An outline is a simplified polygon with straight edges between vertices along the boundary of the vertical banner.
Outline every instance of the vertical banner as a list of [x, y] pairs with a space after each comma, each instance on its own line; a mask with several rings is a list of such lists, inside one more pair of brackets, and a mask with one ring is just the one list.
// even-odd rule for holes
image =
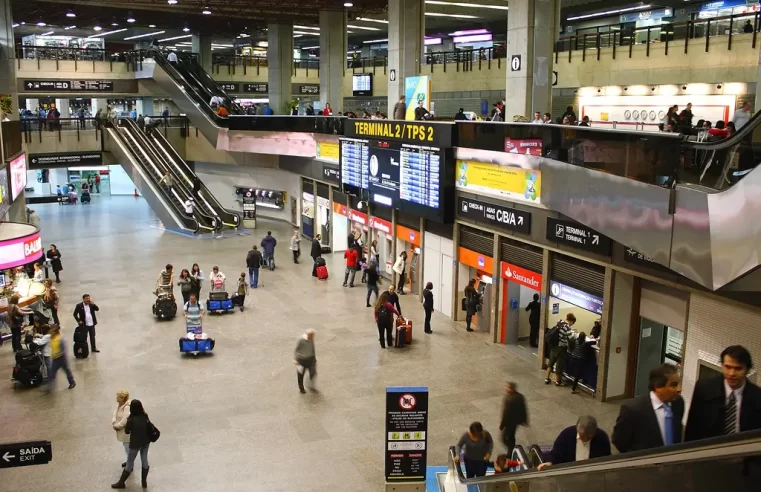
[[405, 77], [405, 88], [404, 93], [407, 105], [405, 119], [408, 120], [414, 120], [415, 108], [417, 108], [419, 101], [423, 101], [423, 106], [426, 110], [431, 111], [431, 84], [430, 77], [426, 76], [419, 76], [415, 77]]
[[428, 387], [387, 387], [386, 408], [386, 425], [385, 474], [387, 482], [398, 482], [425, 481], [427, 456]]
[[243, 218], [243, 227], [255, 229], [256, 225], [256, 196], [251, 190], [247, 190], [243, 195], [242, 204]]

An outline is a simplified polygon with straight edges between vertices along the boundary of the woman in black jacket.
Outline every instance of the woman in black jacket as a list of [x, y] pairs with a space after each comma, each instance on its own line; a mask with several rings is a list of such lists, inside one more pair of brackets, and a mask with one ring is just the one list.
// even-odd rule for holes
[[55, 244], [52, 244], [46, 254], [47, 259], [51, 261], [51, 265], [55, 275], [56, 279], [56, 283], [60, 283], [59, 272], [62, 270], [61, 255]]
[[423, 292], [423, 305], [425, 313], [425, 317], [424, 332], [429, 334], [432, 333], [430, 322], [431, 317], [434, 307], [434, 301], [432, 292], [433, 284], [430, 282], [428, 282]]
[[315, 236], [312, 242], [311, 250], [310, 255], [313, 259], [313, 267], [312, 276], [317, 278], [317, 259], [321, 257], [322, 255], [321, 235], [319, 234]]
[[125, 428], [125, 433], [130, 436], [129, 451], [125, 467], [118, 482], [110, 486], [115, 489], [124, 489], [126, 480], [130, 475], [133, 469], [134, 463], [138, 453], [140, 454], [142, 467], [142, 487], [147, 488], [147, 477], [149, 470], [148, 455], [148, 451], [154, 427], [145, 411], [141, 402], [135, 399], [130, 402], [130, 413]]
[[475, 331], [471, 328], [472, 318], [477, 312], [480, 301], [480, 295], [475, 288], [475, 279], [471, 279], [464, 291], [465, 299], [466, 321], [466, 331], [471, 332]]

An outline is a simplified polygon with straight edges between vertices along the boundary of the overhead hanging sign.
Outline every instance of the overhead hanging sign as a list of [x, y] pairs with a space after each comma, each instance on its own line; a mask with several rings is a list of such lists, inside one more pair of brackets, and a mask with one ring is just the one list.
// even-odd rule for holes
[[396, 482], [425, 481], [427, 460], [428, 391], [428, 387], [387, 387], [386, 392], [385, 464], [385, 476], [387, 482]]
[[531, 222], [531, 213], [500, 205], [496, 205], [463, 197], [458, 197], [458, 215], [464, 218], [486, 222], [497, 228], [518, 232], [526, 234], [530, 234]]
[[16, 467], [47, 464], [52, 460], [52, 445], [50, 441], [36, 441], [34, 442], [25, 442], [4, 444], [0, 445], [0, 468], [11, 468]]
[[625, 249], [624, 260], [627, 262], [649, 267], [654, 268], [665, 268], [664, 266], [654, 260], [643, 254], [631, 248], [627, 247]]
[[103, 163], [101, 152], [77, 152], [75, 153], [39, 154], [31, 154], [28, 156], [29, 164], [29, 169], [41, 169], [82, 166], [101, 166]]
[[93, 80], [76, 80], [72, 81], [60, 80], [24, 80], [23, 86], [25, 90], [30, 91], [76, 92], [113, 92], [113, 81]]
[[242, 85], [244, 93], [251, 93], [264, 94], [268, 93], [268, 83], [245, 83]]
[[611, 246], [611, 240], [606, 236], [596, 231], [581, 224], [548, 217], [547, 222], [546, 238], [551, 241], [581, 249], [594, 253], [606, 256], [610, 256]]

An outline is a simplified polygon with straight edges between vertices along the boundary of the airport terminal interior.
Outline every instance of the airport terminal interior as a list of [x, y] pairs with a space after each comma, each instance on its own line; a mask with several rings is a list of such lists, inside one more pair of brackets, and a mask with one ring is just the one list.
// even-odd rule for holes
[[761, 477], [761, 391], [755, 362], [761, 361], [759, 229], [749, 219], [761, 212], [755, 193], [761, 180], [761, 98], [761, 7], [757, 0], [635, 2], [631, 0], [284, 0], [147, 0], [87, 2], [0, 0], [0, 372], [8, 378], [0, 387], [0, 490], [298, 491], [491, 492], [510, 490], [753, 490]]

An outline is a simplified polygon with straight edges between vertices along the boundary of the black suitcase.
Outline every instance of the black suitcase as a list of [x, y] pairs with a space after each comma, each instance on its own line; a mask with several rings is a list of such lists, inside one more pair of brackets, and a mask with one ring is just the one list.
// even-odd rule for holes
[[223, 291], [213, 291], [209, 293], [209, 300], [223, 300], [228, 299], [228, 293]]
[[73, 339], [74, 343], [81, 342], [87, 342], [88, 333], [87, 326], [81, 325], [75, 329]]
[[15, 353], [16, 364], [24, 366], [27, 365], [39, 365], [39, 360], [38, 356], [31, 351], [22, 349]]
[[395, 330], [394, 348], [403, 348], [405, 344], [406, 338], [406, 326], [399, 326]]
[[154, 314], [161, 319], [169, 319], [175, 317], [177, 310], [177, 306], [176, 301], [172, 298], [160, 298], [155, 302], [153, 309]]
[[315, 260], [317, 268], [318, 267], [321, 266], [326, 266], [326, 262], [324, 258], [320, 257], [319, 257]]
[[74, 357], [82, 359], [89, 357], [89, 347], [86, 341], [81, 342], [74, 342]]
[[31, 371], [23, 368], [17, 364], [13, 369], [12, 378], [25, 386], [32, 387], [40, 385], [43, 381], [42, 374], [38, 371]]

